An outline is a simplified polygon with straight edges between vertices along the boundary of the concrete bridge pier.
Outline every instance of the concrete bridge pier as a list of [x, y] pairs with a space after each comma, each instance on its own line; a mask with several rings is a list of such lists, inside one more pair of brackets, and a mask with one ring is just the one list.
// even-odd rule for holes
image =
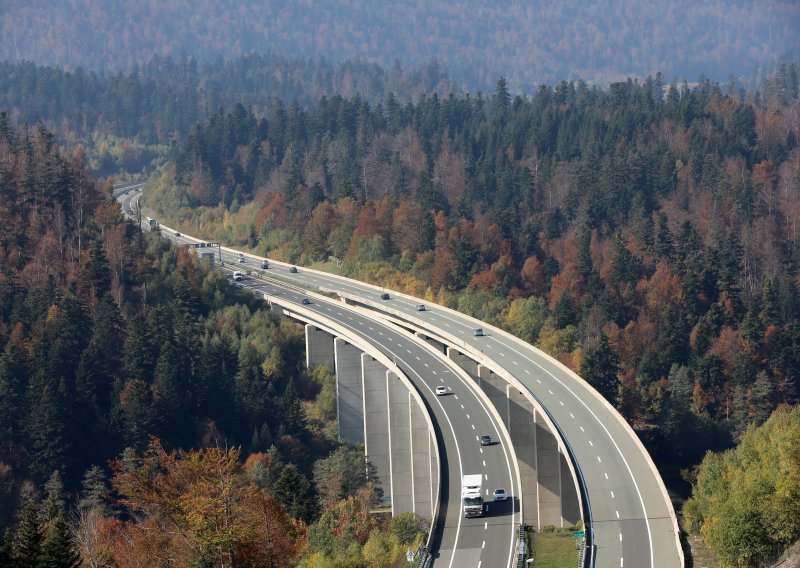
[[380, 362], [347, 341], [309, 323], [305, 328], [307, 365], [329, 365], [336, 373], [338, 434], [340, 441], [363, 445], [366, 456], [375, 467], [386, 501], [391, 503], [392, 513], [414, 512], [431, 518], [438, 497], [439, 469], [434, 437], [426, 418], [426, 411], [409, 389], [408, 385]]
[[334, 342], [335, 352], [335, 363], [337, 394], [337, 416], [340, 441], [361, 444], [365, 444], [364, 397], [361, 361], [361, 351], [341, 338], [335, 338]]
[[311, 324], [305, 324], [306, 354], [306, 366], [309, 367], [316, 365], [327, 364], [334, 372], [335, 368], [334, 339], [333, 335]]

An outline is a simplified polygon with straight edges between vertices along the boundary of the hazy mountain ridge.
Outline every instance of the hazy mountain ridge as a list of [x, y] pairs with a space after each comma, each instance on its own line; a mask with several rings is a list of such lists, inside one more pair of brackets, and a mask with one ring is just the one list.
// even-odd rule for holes
[[100, 70], [126, 70], [157, 55], [188, 53], [202, 61], [270, 51], [308, 57], [326, 57], [336, 61], [357, 57], [389, 67], [397, 58], [405, 65], [419, 65], [435, 59], [443, 63], [457, 81], [470, 90], [491, 89], [498, 75], [508, 76], [511, 89], [531, 92], [537, 84], [577, 78], [600, 83], [662, 71], [665, 77], [696, 77], [703, 72], [720, 81], [731, 75], [750, 77], [758, 65], [773, 64], [800, 50], [800, 6], [790, 1], [722, 2], [709, 0], [646, 4], [627, 0], [615, 0], [597, 4], [574, 0], [531, 3], [505, 0], [489, 4], [473, 0], [457, 3], [411, 1], [386, 3], [357, 0], [349, 2], [303, 0], [287, 4], [249, 0], [223, 5], [207, 0], [175, 0], [128, 3], [117, 0], [73, 0], [58, 6], [47, 2], [11, 2], [0, 16], [0, 54], [11, 61], [28, 60], [75, 69], [79, 65]]

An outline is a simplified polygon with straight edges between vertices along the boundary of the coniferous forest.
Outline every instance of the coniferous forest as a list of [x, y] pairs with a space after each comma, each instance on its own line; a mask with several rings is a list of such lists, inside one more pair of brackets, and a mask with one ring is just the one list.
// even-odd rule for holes
[[[405, 105], [390, 97], [378, 104], [332, 96], [307, 109], [277, 100], [264, 117], [238, 105], [197, 126], [145, 188], [147, 202], [174, 226], [292, 263], [314, 264], [453, 307], [500, 326], [541, 347], [577, 371], [614, 404], [637, 431], [673, 489], [685, 493], [705, 452], [731, 447], [753, 426], [763, 423], [780, 403], [797, 404], [800, 391], [800, 156], [796, 68], [792, 64], [770, 79], [762, 94], [727, 92], [717, 83], [664, 85], [659, 77], [613, 84], [605, 90], [567, 81], [527, 99], [511, 96], [502, 78], [492, 96], [429, 96]], [[767, 559], [800, 536], [794, 524], [745, 563]]]
[[598, 86], [568, 80], [521, 95], [502, 77], [489, 94], [461, 92], [436, 63], [407, 72], [358, 61], [337, 64], [268, 54], [209, 63], [158, 57], [124, 75], [47, 68], [15, 61], [0, 66], [0, 176], [0, 566], [390, 566], [420, 542], [429, 519], [371, 514], [383, 495], [362, 450], [337, 442], [335, 378], [327, 367], [305, 369], [302, 328], [273, 316], [266, 307], [189, 254], [125, 221], [111, 195], [111, 172], [148, 170], [144, 201], [152, 214], [180, 230], [287, 262], [310, 265], [399, 290], [469, 313], [538, 346], [581, 374], [626, 417], [651, 453], [676, 500], [684, 500], [684, 529], [703, 535], [725, 566], [762, 566], [799, 538], [797, 412], [800, 395], [800, 112], [797, 63], [781, 65], [754, 90], [729, 82], [667, 80], [660, 74]]
[[[424, 520], [407, 515], [385, 523], [365, 513], [380, 500], [381, 489], [363, 466], [363, 451], [336, 443], [334, 378], [328, 368], [304, 369], [302, 328], [274, 318], [259, 302], [183, 251], [123, 220], [106, 184], [93, 181], [81, 151], [62, 153], [44, 128], [13, 131], [0, 113], [0, 245], [2, 269], [0, 288], [0, 561], [3, 566], [141, 566], [145, 564], [283, 566], [297, 556], [354, 558], [399, 554], [425, 531]], [[352, 518], [352, 535], [333, 539], [341, 518]], [[217, 515], [213, 530], [202, 519]]]

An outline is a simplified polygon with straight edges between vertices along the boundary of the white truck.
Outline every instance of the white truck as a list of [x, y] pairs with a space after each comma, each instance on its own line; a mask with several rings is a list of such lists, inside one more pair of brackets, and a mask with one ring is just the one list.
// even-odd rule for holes
[[462, 496], [464, 512], [465, 517], [483, 516], [482, 475], [478, 474], [472, 474], [470, 475], [464, 475], [462, 479]]

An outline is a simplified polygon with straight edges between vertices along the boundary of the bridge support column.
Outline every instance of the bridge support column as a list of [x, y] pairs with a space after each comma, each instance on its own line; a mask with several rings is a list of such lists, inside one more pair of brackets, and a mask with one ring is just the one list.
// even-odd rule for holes
[[479, 385], [495, 408], [502, 419], [507, 429], [509, 426], [509, 402], [507, 392], [508, 382], [497, 375], [489, 368], [481, 364], [478, 364]]
[[581, 517], [580, 510], [579, 498], [576, 487], [568, 462], [568, 457], [560, 453], [560, 473], [561, 479], [560, 483], [561, 491], [562, 515], [562, 526], [571, 526], [576, 524]]
[[413, 484], [413, 495], [414, 513], [432, 518], [436, 496], [433, 489], [438, 483], [438, 475], [439, 469], [434, 448], [435, 441], [429, 429], [422, 409], [409, 393], [409, 419], [411, 431], [411, 448]]
[[538, 484], [540, 526], [551, 525], [558, 527], [562, 526], [561, 499], [561, 471], [560, 454], [557, 441], [538, 409], [534, 414]]
[[339, 437], [341, 441], [364, 444], [364, 399], [360, 357], [361, 351], [340, 338], [334, 338], [334, 348], [337, 394], [337, 414]]
[[455, 362], [455, 363], [475, 379], [478, 375], [478, 364], [468, 356], [460, 352], [456, 349], [448, 346], [446, 353], [448, 358]]
[[538, 495], [538, 480], [536, 462], [536, 436], [533, 407], [531, 403], [524, 394], [509, 386], [509, 432], [518, 462], [523, 496], [522, 505], [522, 512], [525, 523], [536, 528], [540, 528]]
[[414, 475], [411, 449], [412, 441], [410, 406], [412, 401], [410, 392], [394, 373], [386, 371], [387, 379], [389, 407], [389, 427], [392, 494], [392, 509], [394, 515], [414, 511]]
[[441, 353], [446, 354], [446, 346], [441, 342], [428, 336], [424, 333], [420, 331], [416, 331], [415, 335], [428, 343], [434, 347]]
[[392, 500], [392, 513], [394, 514], [392, 475], [392, 457], [391, 450], [393, 441], [390, 426], [391, 421], [389, 399], [387, 370], [383, 365], [368, 355], [361, 353], [361, 367], [364, 398], [364, 420], [363, 424], [365, 440], [364, 444], [366, 456], [376, 468], [379, 480], [384, 493], [384, 498]]
[[306, 366], [309, 368], [315, 365], [326, 364], [335, 371], [334, 337], [329, 333], [310, 324], [305, 324], [306, 354]]

